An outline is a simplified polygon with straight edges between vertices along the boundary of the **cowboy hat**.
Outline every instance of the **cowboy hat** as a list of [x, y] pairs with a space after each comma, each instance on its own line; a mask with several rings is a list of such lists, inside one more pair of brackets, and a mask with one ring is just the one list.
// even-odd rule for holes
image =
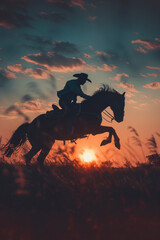
[[88, 74], [84, 73], [79, 73], [81, 74], [74, 74], [73, 76], [81, 79], [85, 79], [86, 81], [93, 82], [89, 79], [88, 78]]

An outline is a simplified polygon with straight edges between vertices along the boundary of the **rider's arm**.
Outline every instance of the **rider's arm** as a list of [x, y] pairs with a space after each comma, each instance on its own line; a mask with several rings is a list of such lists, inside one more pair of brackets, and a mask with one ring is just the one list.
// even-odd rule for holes
[[78, 97], [79, 96], [83, 98], [88, 99], [90, 96], [86, 94], [85, 95], [81, 89], [81, 87], [75, 84], [74, 85], [70, 85], [70, 90], [76, 93]]

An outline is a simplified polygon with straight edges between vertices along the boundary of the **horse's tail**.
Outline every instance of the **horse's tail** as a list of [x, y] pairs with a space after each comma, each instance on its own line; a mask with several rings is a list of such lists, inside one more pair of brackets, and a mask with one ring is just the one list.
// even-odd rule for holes
[[20, 146], [24, 144], [27, 138], [27, 135], [29, 123], [25, 123], [21, 125], [17, 128], [8, 142], [5, 146], [4, 148], [6, 149], [4, 155], [8, 157], [10, 157], [14, 151], [18, 149]]

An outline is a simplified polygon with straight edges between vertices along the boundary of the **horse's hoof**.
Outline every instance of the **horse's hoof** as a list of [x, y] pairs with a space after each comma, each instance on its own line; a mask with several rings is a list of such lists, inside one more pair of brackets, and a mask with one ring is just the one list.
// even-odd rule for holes
[[111, 140], [110, 139], [106, 139], [102, 141], [100, 145], [101, 146], [105, 145], [111, 142]]
[[120, 143], [119, 139], [115, 141], [115, 147], [119, 149], [120, 149]]

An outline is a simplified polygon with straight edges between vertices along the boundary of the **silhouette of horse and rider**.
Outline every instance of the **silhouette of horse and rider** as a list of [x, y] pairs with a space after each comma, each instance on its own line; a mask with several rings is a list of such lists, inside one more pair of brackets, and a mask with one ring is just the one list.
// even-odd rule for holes
[[[109, 133], [108, 137], [101, 142], [101, 146], [110, 143], [113, 135], [115, 146], [120, 150], [120, 141], [114, 129], [111, 127], [101, 125], [102, 121], [102, 113], [109, 105], [113, 112], [115, 121], [122, 122], [124, 117], [125, 93], [121, 94], [108, 86], [103, 86], [91, 96], [87, 95], [82, 91], [81, 86], [85, 84], [87, 81], [91, 82], [86, 73], [81, 73], [72, 75], [78, 79], [71, 80], [67, 81], [65, 87], [56, 93], [59, 98], [59, 104], [62, 109], [53, 104], [52, 106], [54, 110], [38, 116], [30, 123], [25, 123], [18, 127], [6, 145], [5, 154], [9, 158], [14, 151], [24, 144], [24, 142], [28, 139], [32, 147], [28, 153], [24, 157], [27, 165], [29, 164], [32, 158], [40, 151], [37, 160], [41, 166], [56, 140], [60, 140], [64, 141], [69, 140], [73, 141], [79, 138], [83, 138], [90, 134], [95, 135], [107, 132]], [[77, 95], [85, 99], [81, 103], [77, 103]]]

